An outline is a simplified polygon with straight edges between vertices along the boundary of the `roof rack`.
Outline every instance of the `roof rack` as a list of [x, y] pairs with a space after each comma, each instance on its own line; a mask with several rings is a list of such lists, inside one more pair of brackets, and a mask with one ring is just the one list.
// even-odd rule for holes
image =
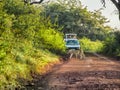
[[65, 39], [76, 39], [77, 38], [77, 34], [71, 33], [67, 33], [69, 34], [65, 34]]

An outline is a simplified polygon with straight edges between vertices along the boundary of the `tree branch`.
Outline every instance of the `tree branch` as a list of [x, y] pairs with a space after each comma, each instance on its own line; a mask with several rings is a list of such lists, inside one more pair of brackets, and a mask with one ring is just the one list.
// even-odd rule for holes
[[43, 2], [45, 0], [41, 0], [39, 1], [34, 1], [29, 4], [39, 4]]
[[120, 19], [120, 0], [118, 0], [118, 2], [115, 0], [111, 0], [118, 10], [119, 14], [119, 21]]
[[118, 2], [115, 0], [111, 0], [118, 10], [120, 13], [120, 0], [118, 0]]
[[[26, 3], [30, 3], [32, 5], [32, 4], [39, 4], [43, 2], [44, 0], [39, 0], [39, 1], [31, 0], [29, 1], [29, 0], [24, 0], [25, 5]], [[30, 1], [31, 1], [31, 2]]]
[[[114, 4], [118, 11], [119, 15], [119, 20], [120, 18], [120, 0], [112, 0], [110, 1]], [[105, 2], [106, 4], [105, 0], [101, 0], [102, 3], [105, 8]]]
[[105, 4], [106, 3], [105, 0], [101, 0], [102, 3], [104, 7], [106, 7]]

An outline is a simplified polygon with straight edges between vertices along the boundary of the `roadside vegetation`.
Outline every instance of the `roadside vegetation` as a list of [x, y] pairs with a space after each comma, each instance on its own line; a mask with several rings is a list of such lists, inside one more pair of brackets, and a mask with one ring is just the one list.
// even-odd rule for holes
[[94, 41], [91, 41], [90, 39], [83, 37], [85, 38], [80, 39], [80, 43], [81, 47], [84, 51], [85, 52], [98, 52], [98, 53], [102, 52], [103, 46], [103, 42], [98, 40]]
[[[29, 5], [24, 5], [24, 3], [19, 0], [5, 0], [1, 2], [0, 3], [0, 89], [4, 90], [6, 88], [13, 90], [14, 89], [23, 83], [18, 79], [32, 80], [32, 76], [31, 75], [32, 73], [39, 74], [45, 73], [47, 70], [46, 65], [48, 66], [53, 64], [59, 62], [59, 58], [56, 54], [64, 53], [65, 49], [63, 39], [63, 35], [59, 32], [52, 28], [53, 24], [51, 24], [49, 18], [45, 18], [45, 17], [40, 15], [40, 11], [41, 13], [42, 11], [41, 7], [37, 7]], [[50, 52], [54, 52], [54, 54], [52, 53]]]
[[83, 6], [81, 3], [76, 0], [70, 1], [72, 0], [63, 1], [65, 0], [57, 0], [56, 4], [55, 2], [50, 3], [45, 6], [45, 10], [44, 12], [46, 15], [46, 17], [49, 17], [52, 23], [56, 23], [57, 26], [53, 27], [56, 28], [60, 28], [63, 30], [59, 31], [65, 34], [66, 33], [75, 33], [78, 35], [78, 39], [80, 39], [80, 41], [81, 45], [84, 50], [84, 51], [88, 51], [104, 53], [106, 55], [118, 56], [120, 53], [120, 44], [119, 40], [120, 34], [119, 36], [120, 31], [117, 29], [111, 28], [111, 27], [106, 25], [107, 22], [109, 22], [109, 20], [103, 16], [102, 17], [101, 10], [103, 9], [96, 10], [92, 12], [90, 11], [88, 11], [87, 7]]
[[[120, 31], [116, 31], [114, 32], [113, 32], [108, 36], [104, 42], [103, 54], [104, 53], [106, 55], [108, 55], [112, 57], [118, 57], [116, 56], [120, 57]], [[119, 57], [119, 59], [120, 59], [120, 58]]]
[[[120, 32], [116, 31], [110, 27], [105, 25], [108, 21], [103, 15], [102, 17], [100, 10], [99, 10], [92, 12], [88, 11], [86, 7], [82, 6], [81, 2], [76, 2], [76, 0], [73, 0], [73, 2], [69, 2], [72, 0], [69, 0], [65, 2], [61, 0], [61, 2], [54, 3], [52, 2], [47, 4], [41, 5], [36, 6], [27, 4], [26, 5], [20, 0], [5, 0], [0, 2], [0, 89], [10, 88], [11, 89], [15, 88], [21, 85], [21, 83], [20, 79], [31, 80], [32, 80], [32, 78], [31, 73], [40, 74], [45, 73], [47, 69], [45, 65], [53, 65], [53, 63], [55, 63], [59, 62], [59, 55], [61, 55], [66, 52], [65, 51], [65, 45], [64, 41], [63, 36], [66, 33], [74, 33], [78, 34], [78, 39], [80, 39], [80, 41], [82, 48], [86, 51], [100, 52], [104, 52], [104, 54], [113, 55], [120, 55]], [[76, 3], [78, 3], [78, 6], [76, 6]]]

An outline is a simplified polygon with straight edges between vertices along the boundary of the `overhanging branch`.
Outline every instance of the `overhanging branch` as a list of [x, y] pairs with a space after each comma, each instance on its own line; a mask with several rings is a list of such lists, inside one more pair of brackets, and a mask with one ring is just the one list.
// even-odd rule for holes
[[[119, 20], [120, 18], [120, 0], [111, 0], [111, 1], [116, 7], [118, 11], [119, 15]], [[105, 6], [106, 2], [104, 1], [106, 0], [101, 0], [102, 3], [105, 8]]]
[[36, 0], [24, 0], [24, 3], [28, 3], [32, 5], [33, 4], [39, 4], [43, 2], [45, 0], [38, 0], [40, 1]]
[[115, 0], [111, 0], [118, 10], [120, 13], [120, 0], [118, 0], [118, 2]]

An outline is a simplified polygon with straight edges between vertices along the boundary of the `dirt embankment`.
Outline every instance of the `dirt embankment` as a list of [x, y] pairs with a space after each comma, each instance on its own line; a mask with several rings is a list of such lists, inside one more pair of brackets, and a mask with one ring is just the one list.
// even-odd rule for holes
[[86, 60], [80, 60], [73, 58], [67, 62], [64, 63], [58, 66], [53, 68], [53, 72], [49, 73], [45, 76], [40, 79], [38, 78], [31, 83], [35, 83], [32, 85], [27, 87], [28, 89], [29, 90], [120, 90], [120, 62], [118, 61], [113, 60], [106, 57], [103, 57], [99, 55], [89, 55], [84, 59]]

